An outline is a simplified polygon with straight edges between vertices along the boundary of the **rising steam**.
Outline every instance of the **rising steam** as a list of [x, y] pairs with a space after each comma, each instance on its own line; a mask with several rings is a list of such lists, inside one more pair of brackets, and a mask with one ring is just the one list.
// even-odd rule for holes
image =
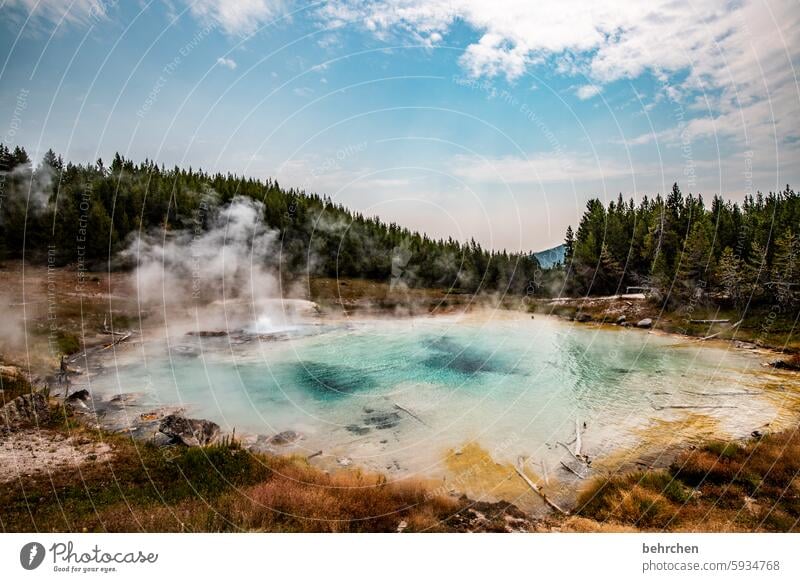
[[150, 310], [162, 308], [164, 314], [174, 316], [183, 307], [191, 309], [205, 328], [257, 325], [260, 333], [269, 328], [271, 322], [278, 326], [287, 325], [286, 305], [281, 300], [277, 259], [279, 253], [277, 232], [266, 227], [263, 222], [264, 206], [260, 201], [238, 196], [225, 206], [217, 206], [215, 196], [207, 195], [201, 207], [193, 228], [176, 232], [161, 232], [135, 238], [122, 254], [123, 258], [136, 265], [131, 280], [141, 305]]

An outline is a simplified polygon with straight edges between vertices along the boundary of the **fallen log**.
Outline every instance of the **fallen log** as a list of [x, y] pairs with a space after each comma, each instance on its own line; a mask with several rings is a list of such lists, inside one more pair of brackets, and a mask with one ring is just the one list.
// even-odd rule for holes
[[562, 461], [560, 461], [561, 466], [568, 470], [568, 471], [572, 473], [582, 480], [586, 479], [586, 477]]
[[104, 319], [103, 328], [103, 333], [111, 335], [125, 335], [126, 332], [119, 331], [115, 331], [110, 328], [109, 327], [107, 321], [108, 316], [106, 315]]
[[737, 328], [743, 321], [743, 319], [730, 326], [730, 327], [710, 335], [700, 338], [699, 342], [715, 338], [726, 331]]
[[547, 496], [541, 489], [541, 488], [531, 481], [529, 477], [521, 470], [519, 459], [518, 464], [515, 468], [515, 470], [522, 480], [536, 493], [541, 497], [546, 504], [563, 515], [569, 515], [569, 513], [563, 509], [550, 499]]
[[572, 458], [583, 465], [587, 465], [586, 461], [573, 453], [566, 444], [562, 443], [564, 442], [557, 441], [557, 444], [563, 447], [572, 457]]
[[574, 454], [577, 458], [581, 456], [581, 452], [582, 444], [581, 437], [580, 422], [577, 416], [575, 422], [576, 431], [575, 444], [575, 449]]
[[705, 324], [729, 323], [731, 321], [728, 319], [690, 319], [689, 321], [690, 323]]
[[116, 345], [130, 338], [132, 334], [133, 333], [129, 332], [127, 334], [118, 338], [113, 341], [109, 345], [105, 346], [100, 351], [104, 351], [111, 348]]

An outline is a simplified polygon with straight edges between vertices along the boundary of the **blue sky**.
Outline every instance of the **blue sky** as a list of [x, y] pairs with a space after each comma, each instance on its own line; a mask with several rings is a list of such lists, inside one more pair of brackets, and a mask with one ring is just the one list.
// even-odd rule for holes
[[51, 146], [72, 161], [107, 159], [117, 150], [127, 157], [262, 177], [277, 176], [281, 184], [324, 193], [350, 207], [441, 236], [472, 237], [494, 248], [539, 250], [560, 242], [567, 224], [576, 224], [588, 197], [617, 198], [664, 192], [677, 180], [684, 191], [741, 199], [745, 193], [799, 184], [800, 96], [795, 70], [800, 44], [800, 11], [795, 0], [634, 4], [580, 0], [552, 2], [453, 0], [384, 0], [311, 3], [219, 0], [128, 2], [89, 0], [7, 0], [2, 4], [0, 92], [4, 117], [1, 140], [23, 145], [36, 157]]

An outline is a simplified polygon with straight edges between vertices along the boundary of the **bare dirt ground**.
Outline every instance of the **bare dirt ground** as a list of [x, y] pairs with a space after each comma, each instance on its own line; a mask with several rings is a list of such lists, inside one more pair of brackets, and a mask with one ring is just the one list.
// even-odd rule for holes
[[0, 483], [14, 481], [26, 477], [79, 467], [85, 463], [106, 461], [112, 457], [112, 449], [108, 444], [83, 437], [67, 437], [56, 431], [45, 429], [27, 429], [0, 435], [0, 468]]
[[73, 266], [50, 269], [46, 266], [25, 264], [20, 261], [6, 261], [0, 268], [0, 361], [19, 365], [31, 374], [45, 374], [57, 369], [61, 353], [73, 353], [108, 340], [108, 336], [101, 333], [104, 323], [110, 321], [118, 326], [128, 326], [131, 315], [136, 313], [136, 301], [129, 288], [126, 273], [104, 273], [80, 272]]

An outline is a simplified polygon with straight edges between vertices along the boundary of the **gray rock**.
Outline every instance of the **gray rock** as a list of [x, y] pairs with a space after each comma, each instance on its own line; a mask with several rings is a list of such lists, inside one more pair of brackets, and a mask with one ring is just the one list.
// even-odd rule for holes
[[164, 447], [171, 446], [183, 442], [179, 440], [160, 432], [156, 432], [151, 439], [151, 443], [158, 447]]
[[88, 389], [82, 389], [74, 392], [67, 397], [67, 401], [79, 401], [86, 402], [90, 399], [90, 395]]
[[189, 419], [179, 415], [171, 414], [162, 419], [158, 430], [167, 436], [182, 443], [187, 446], [204, 446], [213, 443], [218, 437], [220, 432], [220, 428], [217, 424], [207, 420], [201, 419]]
[[755, 343], [737, 340], [733, 342], [734, 347], [741, 349], [745, 349], [752, 350], [757, 348], [758, 347]]
[[283, 446], [288, 445], [300, 440], [301, 436], [300, 434], [292, 430], [287, 430], [273, 436], [268, 440], [269, 444], [279, 446]]
[[617, 325], [621, 325], [621, 324], [626, 322], [626, 317], [625, 315], [621, 315], [617, 318], [616, 323]]
[[401, 419], [399, 413], [391, 411], [393, 412], [375, 412], [364, 417], [364, 424], [369, 427], [373, 427], [379, 430], [382, 430], [392, 428], [398, 425]]
[[136, 393], [123, 393], [119, 394], [116, 394], [108, 401], [113, 404], [123, 404], [135, 402], [142, 394]]
[[581, 312], [575, 315], [575, 321], [582, 322], [588, 322], [592, 320], [592, 316], [590, 314]]
[[771, 363], [770, 366], [779, 369], [794, 371], [800, 372], [800, 357], [796, 356], [785, 360], [779, 360]]
[[370, 432], [370, 427], [361, 426], [356, 424], [350, 424], [344, 428], [349, 432], [361, 436], [366, 434]]
[[648, 329], [652, 327], [653, 323], [652, 319], [650, 318], [646, 318], [637, 322], [636, 326], [637, 328]]
[[14, 428], [28, 424], [32, 424], [36, 425], [48, 422], [50, 419], [50, 411], [47, 396], [42, 392], [36, 392], [22, 395], [12, 400], [0, 409], [0, 422], [9, 428]]
[[69, 407], [73, 408], [77, 408], [84, 409], [88, 407], [88, 403], [91, 399], [89, 391], [85, 389], [81, 389], [71, 394], [66, 398], [65, 402]]

